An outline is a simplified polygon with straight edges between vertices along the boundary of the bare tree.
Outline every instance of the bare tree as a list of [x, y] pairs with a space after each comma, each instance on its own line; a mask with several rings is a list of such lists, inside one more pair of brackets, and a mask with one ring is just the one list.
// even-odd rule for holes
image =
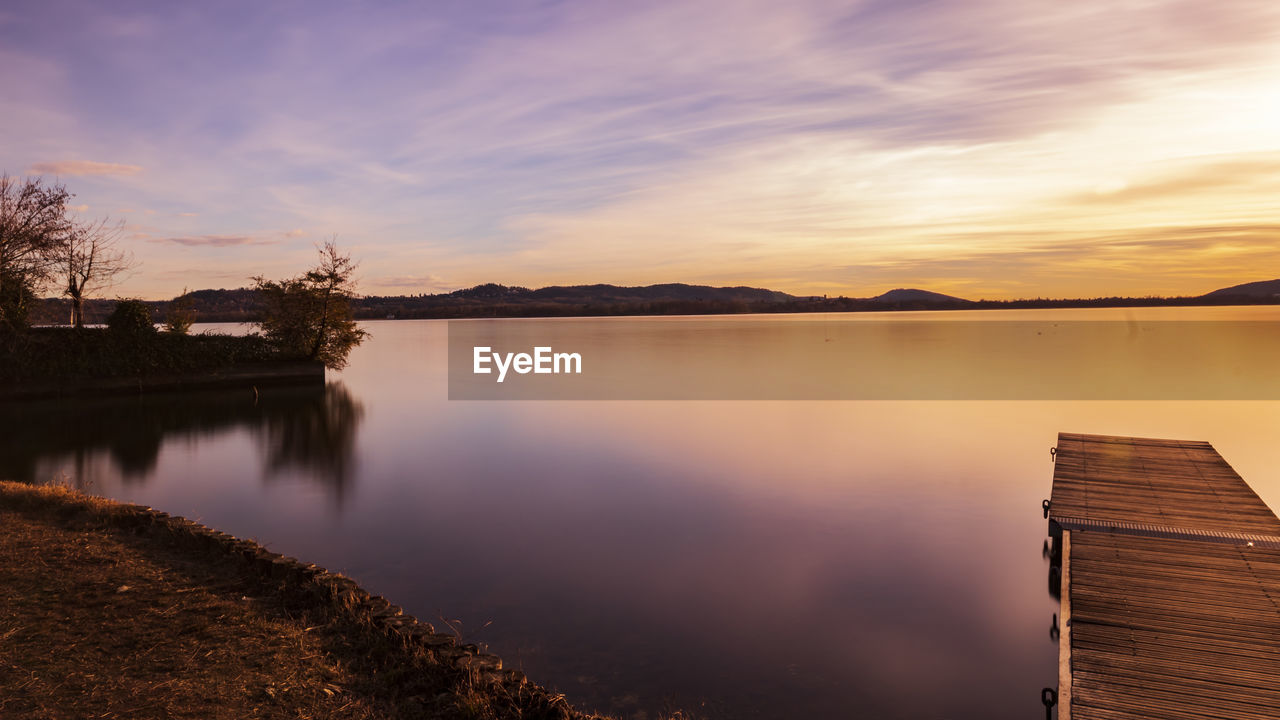
[[0, 330], [22, 322], [30, 299], [41, 285], [48, 280], [56, 252], [69, 227], [66, 204], [72, 196], [61, 184], [46, 185], [40, 177], [20, 179], [4, 174], [0, 176]]
[[116, 247], [124, 227], [123, 221], [112, 226], [107, 219], [72, 223], [66, 231], [56, 252], [55, 268], [61, 280], [65, 281], [64, 292], [72, 301], [70, 321], [75, 328], [83, 327], [83, 306], [86, 295], [92, 290], [99, 290], [109, 287], [120, 274], [133, 267], [134, 262], [131, 254]]

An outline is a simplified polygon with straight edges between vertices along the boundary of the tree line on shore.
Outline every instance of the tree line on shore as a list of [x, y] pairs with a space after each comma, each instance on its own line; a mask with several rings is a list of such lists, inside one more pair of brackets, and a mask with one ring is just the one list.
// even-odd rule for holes
[[[161, 307], [139, 300], [94, 301], [89, 295], [107, 289], [137, 262], [120, 244], [124, 223], [77, 217], [69, 203], [73, 196], [64, 185], [38, 177], [18, 178], [0, 174], [0, 382], [64, 377], [204, 371], [213, 364], [270, 358], [315, 360], [333, 369], [344, 366], [348, 352], [368, 335], [356, 325], [351, 307], [356, 263], [338, 249], [335, 237], [319, 246], [317, 265], [299, 275], [279, 280], [253, 277], [258, 332], [246, 337], [188, 338], [189, 329], [199, 315], [197, 294], [186, 293]], [[48, 316], [51, 308], [61, 309], [70, 333], [49, 326], [58, 322]], [[163, 310], [164, 333], [155, 328], [156, 310]], [[55, 301], [40, 298], [52, 289], [60, 295]], [[105, 321], [106, 328], [86, 327], [89, 323]]]
[[[540, 317], [770, 313], [868, 312], [916, 310], [983, 310], [1052, 308], [1136, 307], [1276, 304], [1278, 298], [1249, 294], [1176, 297], [1108, 297], [1069, 299], [1034, 298], [1009, 300], [941, 301], [924, 299], [885, 301], [872, 298], [831, 297], [796, 297], [780, 300], [673, 298], [650, 299], [592, 298], [514, 301], [509, 298], [469, 298], [453, 293], [394, 296], [366, 296], [349, 298], [349, 306], [355, 319], [438, 319], [500, 317]], [[177, 307], [191, 307], [197, 322], [256, 323], [267, 309], [263, 297], [253, 287], [234, 289], [206, 289], [188, 292], [174, 299], [145, 301], [155, 317], [166, 317]], [[45, 298], [32, 309], [32, 322], [39, 324], [65, 323], [69, 306], [67, 299]], [[116, 302], [107, 300], [88, 300], [83, 311], [88, 323], [104, 323]]]

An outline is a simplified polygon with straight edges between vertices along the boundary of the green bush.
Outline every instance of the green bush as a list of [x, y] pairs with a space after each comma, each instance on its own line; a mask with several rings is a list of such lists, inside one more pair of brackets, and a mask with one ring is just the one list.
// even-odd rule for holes
[[255, 277], [255, 285], [264, 307], [260, 323], [263, 334], [282, 357], [308, 358], [321, 361], [327, 368], [340, 369], [345, 366], [348, 353], [365, 339], [369, 333], [357, 327], [350, 304], [354, 291], [353, 275], [356, 265], [338, 250], [335, 241], [328, 241], [319, 249], [320, 261], [316, 267], [300, 276], [278, 281]]
[[154, 335], [156, 331], [148, 306], [140, 300], [126, 299], [121, 299], [117, 303], [113, 311], [107, 320], [107, 326], [110, 333], [114, 336], [126, 338], [131, 340]]
[[29, 311], [36, 299], [29, 282], [18, 274], [0, 269], [0, 334], [19, 331], [27, 328]]

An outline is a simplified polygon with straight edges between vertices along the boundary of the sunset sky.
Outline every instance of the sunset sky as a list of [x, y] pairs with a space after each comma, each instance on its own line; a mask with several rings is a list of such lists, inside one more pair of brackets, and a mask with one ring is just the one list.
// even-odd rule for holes
[[112, 293], [165, 299], [186, 288], [241, 287], [254, 275], [293, 275], [313, 261], [315, 243], [333, 234], [360, 262], [360, 290], [366, 294], [439, 293], [487, 281], [523, 285], [680, 282], [767, 287], [800, 294], [872, 295], [904, 285], [975, 298], [1196, 294], [1240, 282], [1280, 277], [1280, 4], [1273, 2], [802, 1], [462, 2], [29, 3], [0, 9], [0, 171], [65, 181], [83, 215], [123, 220], [139, 268]]

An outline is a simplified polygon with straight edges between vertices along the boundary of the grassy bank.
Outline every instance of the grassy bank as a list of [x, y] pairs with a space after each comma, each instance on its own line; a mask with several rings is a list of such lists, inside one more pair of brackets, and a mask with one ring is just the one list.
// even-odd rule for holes
[[258, 546], [151, 510], [90, 497], [69, 490], [0, 483], [0, 717], [197, 718], [582, 718], [558, 696], [527, 682], [521, 672], [501, 668], [500, 661], [406, 616], [384, 600], [367, 594], [346, 578], [265, 551]]

